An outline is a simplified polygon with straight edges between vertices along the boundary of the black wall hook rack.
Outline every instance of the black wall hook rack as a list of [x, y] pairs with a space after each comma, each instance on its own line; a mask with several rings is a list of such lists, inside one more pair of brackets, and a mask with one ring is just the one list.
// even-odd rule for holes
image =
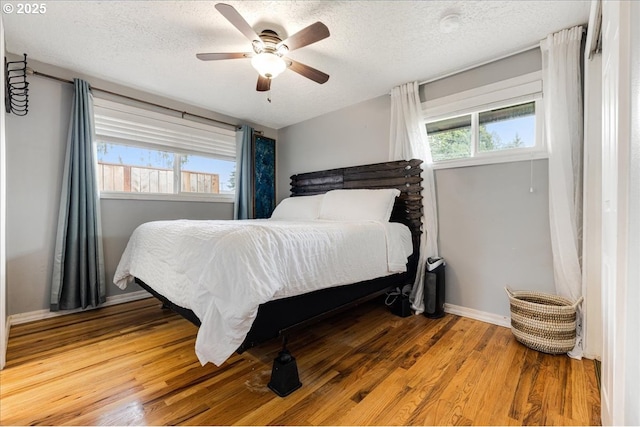
[[13, 113], [19, 116], [25, 116], [28, 112], [28, 83], [26, 79], [27, 71], [27, 54], [23, 54], [25, 58], [21, 61], [15, 61], [7, 62], [5, 57], [5, 108], [7, 113]]

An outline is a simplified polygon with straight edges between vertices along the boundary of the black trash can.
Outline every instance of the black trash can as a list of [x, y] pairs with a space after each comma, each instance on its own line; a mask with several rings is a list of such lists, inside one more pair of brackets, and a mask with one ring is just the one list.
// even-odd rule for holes
[[424, 289], [424, 294], [423, 299], [425, 308], [424, 315], [429, 318], [439, 318], [444, 316], [445, 290], [445, 261], [441, 258], [428, 258], [425, 268]]

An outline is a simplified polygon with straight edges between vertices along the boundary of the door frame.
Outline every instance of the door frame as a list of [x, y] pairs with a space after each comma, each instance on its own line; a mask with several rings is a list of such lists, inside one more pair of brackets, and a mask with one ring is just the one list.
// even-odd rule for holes
[[631, 253], [637, 252], [638, 239], [630, 238], [630, 232], [637, 227], [637, 206], [632, 203], [630, 176], [637, 175], [639, 166], [632, 163], [632, 122], [631, 107], [632, 103], [631, 36], [631, 1], [604, 1], [602, 23], [602, 79], [603, 83], [602, 104], [602, 293], [603, 337], [601, 399], [603, 425], [624, 425], [631, 421], [626, 417], [634, 403], [626, 394], [627, 388], [640, 378], [628, 378], [630, 350], [637, 346], [637, 338], [631, 343], [627, 340], [632, 334], [630, 321], [634, 313], [628, 297], [631, 293], [630, 283], [633, 279], [632, 268], [636, 268], [637, 261], [629, 262]]
[[[9, 329], [9, 324], [7, 320], [7, 301], [6, 278], [6, 163], [5, 114], [4, 107], [0, 113], [0, 370], [3, 369], [6, 363], [6, 351], [8, 343]], [[5, 88], [5, 70], [4, 65], [5, 51], [4, 30], [2, 16], [0, 16], [0, 49], [2, 60], [2, 70], [0, 73], [0, 91], [4, 96]]]

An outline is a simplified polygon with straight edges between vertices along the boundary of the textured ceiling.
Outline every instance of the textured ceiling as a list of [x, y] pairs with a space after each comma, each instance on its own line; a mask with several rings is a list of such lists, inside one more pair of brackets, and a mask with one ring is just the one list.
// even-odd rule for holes
[[[289, 53], [291, 58], [328, 73], [331, 77], [327, 83], [320, 85], [288, 70], [272, 81], [269, 104], [266, 93], [255, 92], [257, 76], [248, 59], [202, 62], [194, 54], [204, 52], [250, 52], [250, 42], [216, 10], [214, 1], [46, 1], [46, 13], [38, 15], [3, 14], [7, 52], [16, 54], [27, 53], [30, 58], [221, 113], [277, 129], [387, 93], [393, 86], [413, 80], [423, 81], [535, 45], [549, 33], [587, 22], [591, 0], [571, 1], [243, 1], [228, 1], [258, 33], [265, 28], [276, 30], [284, 38], [317, 21], [325, 23], [332, 34], [329, 38]], [[460, 28], [452, 33], [440, 33], [439, 20], [450, 13], [460, 14]]]

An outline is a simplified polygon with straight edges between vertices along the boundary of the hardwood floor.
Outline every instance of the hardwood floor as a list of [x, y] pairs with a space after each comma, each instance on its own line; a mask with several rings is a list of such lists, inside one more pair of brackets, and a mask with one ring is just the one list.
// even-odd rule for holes
[[277, 340], [230, 358], [222, 367], [200, 366], [193, 350], [197, 328], [185, 320], [160, 308], [156, 299], [148, 299], [11, 327], [6, 368], [0, 372], [0, 421], [2, 425], [159, 425], [163, 424], [220, 425], [600, 425], [600, 401], [593, 361], [547, 355], [530, 350], [515, 341], [509, 329], [448, 314], [443, 319], [431, 320], [423, 316], [395, 317], [376, 301], [316, 325], [290, 340], [289, 347], [298, 362], [303, 387], [282, 399], [267, 389], [272, 361], [280, 348]]

